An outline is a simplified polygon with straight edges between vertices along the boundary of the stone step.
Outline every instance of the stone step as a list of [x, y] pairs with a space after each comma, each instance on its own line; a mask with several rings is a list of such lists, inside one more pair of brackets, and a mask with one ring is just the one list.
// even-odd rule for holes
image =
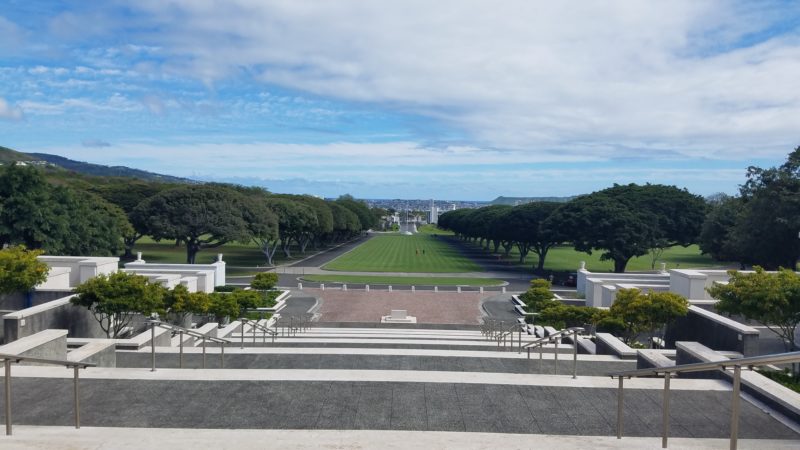
[[[305, 369], [328, 370], [396, 370], [462, 372], [525, 373], [555, 374], [571, 374], [573, 369], [573, 360], [571, 356], [562, 355], [557, 364], [551, 353], [546, 359], [535, 358], [528, 360], [519, 354], [517, 358], [504, 358], [428, 355], [335, 354], [298, 354], [232, 353], [228, 351], [225, 355], [225, 369]], [[577, 373], [583, 376], [601, 376], [614, 371], [632, 370], [636, 368], [636, 361], [579, 359], [577, 363]], [[152, 367], [151, 354], [140, 352], [117, 352], [117, 367], [141, 368]], [[178, 368], [180, 359], [179, 353], [156, 353], [156, 368]], [[193, 352], [183, 354], [183, 369], [203, 368], [203, 355]], [[219, 368], [221, 364], [219, 353], [206, 353], [206, 368]]]
[[[475, 340], [419, 339], [355, 338], [316, 338], [278, 337], [273, 344], [269, 335], [265, 344], [262, 335], [257, 335], [254, 342], [252, 335], [245, 335], [244, 346], [252, 346], [257, 347], [266, 345], [284, 347], [329, 347], [390, 348], [426, 348], [435, 349], [499, 351], [511, 351], [512, 345], [500, 346], [495, 341]], [[228, 338], [232, 341], [230, 346], [241, 346], [241, 334], [236, 334]], [[568, 344], [559, 344], [558, 351], [564, 353], [572, 353], [572, 346]], [[555, 351], [555, 345], [549, 344], [543, 347], [543, 352], [550, 352]], [[533, 354], [539, 350], [533, 350]], [[515, 352], [516, 347], [512, 347]]]

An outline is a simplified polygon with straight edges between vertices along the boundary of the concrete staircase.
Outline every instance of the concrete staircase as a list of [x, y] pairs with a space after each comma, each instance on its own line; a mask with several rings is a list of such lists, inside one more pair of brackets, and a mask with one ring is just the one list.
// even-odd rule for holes
[[[518, 432], [518, 442], [531, 443], [545, 435], [549, 446], [585, 448], [590, 443], [575, 436], [602, 436], [604, 448], [638, 448], [658, 445], [661, 426], [660, 407], [663, 379], [635, 379], [626, 381], [625, 434], [635, 439], [613, 440], [616, 409], [616, 382], [604, 374], [634, 368], [637, 362], [609, 356], [577, 355], [577, 378], [572, 377], [573, 349], [568, 343], [546, 347], [541, 356], [498, 346], [475, 329], [442, 328], [314, 326], [290, 336], [268, 337], [265, 345], [261, 331], [233, 324], [226, 329], [225, 369], [220, 369], [220, 347], [206, 346], [206, 369], [200, 369], [204, 351], [196, 341], [184, 347], [184, 369], [178, 369], [179, 349], [173, 345], [156, 346], [156, 371], [151, 371], [151, 347], [116, 351], [116, 368], [88, 368], [81, 374], [82, 420], [85, 427], [120, 427], [197, 429], [200, 436], [208, 429], [293, 430], [341, 430], [341, 446], [374, 447], [375, 442], [364, 442], [356, 430], [401, 430], [419, 432], [504, 433], [497, 438]], [[692, 438], [700, 447], [727, 446], [731, 385], [722, 379], [672, 379], [672, 437]], [[14, 368], [15, 424], [31, 426], [68, 425], [71, 412], [70, 372], [60, 368], [26, 366]], [[752, 403], [742, 402], [741, 446], [769, 437], [768, 448], [790, 448], [798, 444], [799, 433]], [[314, 434], [304, 434], [296, 447], [315, 445]], [[536, 338], [523, 334], [523, 344]], [[470, 448], [468, 438], [459, 447]], [[438, 446], [448, 446], [447, 441], [438, 441]]]

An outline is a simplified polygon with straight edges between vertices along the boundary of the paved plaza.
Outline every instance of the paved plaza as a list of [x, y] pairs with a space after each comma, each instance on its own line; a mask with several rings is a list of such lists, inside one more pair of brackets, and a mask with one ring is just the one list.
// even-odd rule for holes
[[382, 316], [388, 315], [392, 309], [408, 310], [408, 314], [417, 318], [417, 323], [430, 323], [475, 325], [480, 324], [483, 314], [480, 306], [483, 299], [490, 297], [494, 293], [464, 292], [460, 293], [448, 292], [393, 292], [373, 290], [369, 292], [361, 291], [353, 291], [306, 289], [305, 293], [319, 297], [320, 305], [318, 310], [320, 322], [380, 322]]

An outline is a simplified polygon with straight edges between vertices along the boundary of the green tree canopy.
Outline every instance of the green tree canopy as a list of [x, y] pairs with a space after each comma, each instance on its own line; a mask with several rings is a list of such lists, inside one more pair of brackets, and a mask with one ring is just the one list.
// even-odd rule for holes
[[0, 294], [9, 294], [19, 292], [28, 292], [33, 289], [36, 285], [46, 281], [49, 270], [49, 266], [36, 258], [44, 252], [40, 250], [28, 250], [23, 246], [14, 246], [0, 250]]
[[102, 274], [92, 278], [83, 283], [76, 288], [76, 296], [72, 297], [70, 303], [88, 308], [109, 338], [119, 338], [120, 334], [130, 323], [135, 314], [141, 314], [164, 313], [164, 298], [167, 290], [160, 285], [149, 283], [146, 277], [124, 272], [116, 272], [110, 275]]
[[645, 293], [638, 289], [619, 289], [610, 310], [610, 315], [622, 322], [624, 329], [623, 339], [629, 343], [633, 341], [640, 335], [644, 333], [658, 333], [662, 339], [666, 326], [679, 317], [685, 316], [688, 312], [688, 301], [680, 295], [670, 292], [659, 292], [649, 291]]
[[136, 213], [146, 217], [149, 223], [149, 231], [154, 239], [176, 239], [186, 243], [187, 255], [187, 263], [193, 264], [199, 251], [206, 248], [214, 248], [232, 241], [246, 242], [252, 238], [250, 226], [246, 219], [245, 209], [248, 205], [243, 195], [228, 187], [209, 185], [193, 185], [171, 189], [160, 193], [146, 200], [136, 207]]
[[757, 265], [752, 273], [733, 271], [729, 272], [731, 278], [727, 284], [716, 284], [707, 290], [711, 296], [719, 300], [716, 306], [719, 311], [738, 315], [759, 322], [776, 334], [783, 340], [787, 351], [798, 350], [795, 334], [800, 318], [800, 275], [789, 269], [782, 269], [775, 273], [769, 273]]
[[0, 244], [22, 244], [29, 248], [42, 249], [51, 254], [96, 255], [102, 256], [115, 254], [122, 248], [122, 235], [130, 230], [130, 224], [122, 211], [99, 197], [87, 192], [80, 192], [68, 187], [50, 185], [38, 168], [28, 166], [8, 165], [0, 169]]
[[186, 286], [182, 285], [176, 285], [173, 289], [166, 292], [164, 299], [164, 305], [167, 313], [175, 316], [177, 324], [182, 326], [186, 317], [190, 314], [208, 314], [211, 305], [211, 301], [208, 295], [204, 292], [190, 292]]
[[375, 217], [370, 210], [367, 204], [362, 201], [356, 200], [351, 195], [342, 195], [335, 201], [340, 205], [350, 210], [357, 215], [361, 224], [361, 230], [367, 230], [375, 226], [377, 222]]
[[284, 254], [287, 258], [291, 257], [290, 246], [292, 241], [301, 243], [316, 225], [316, 216], [313, 210], [308, 206], [288, 198], [274, 197], [265, 201], [267, 207], [277, 215], [279, 224], [278, 229], [280, 242]]
[[253, 289], [260, 290], [271, 290], [277, 285], [278, 281], [278, 274], [274, 272], [263, 272], [256, 274], [250, 284]]

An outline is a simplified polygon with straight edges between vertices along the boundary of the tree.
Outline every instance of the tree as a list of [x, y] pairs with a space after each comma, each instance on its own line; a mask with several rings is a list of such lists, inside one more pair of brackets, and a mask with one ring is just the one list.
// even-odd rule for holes
[[328, 202], [328, 205], [332, 212], [334, 221], [332, 237], [334, 241], [338, 241], [349, 238], [358, 234], [361, 229], [361, 223], [357, 215], [349, 209], [336, 202]]
[[579, 197], [561, 206], [548, 218], [546, 228], [551, 229], [558, 228], [572, 241], [575, 250], [590, 253], [594, 250], [603, 250], [600, 260], [613, 260], [615, 272], [624, 272], [628, 262], [633, 257], [646, 254], [652, 246], [654, 225], [653, 218], [643, 211], [629, 208], [618, 201], [603, 195], [592, 194]]
[[305, 253], [306, 245], [311, 243], [315, 250], [325, 237], [331, 234], [334, 228], [334, 220], [331, 210], [326, 201], [309, 195], [292, 195], [284, 194], [275, 197], [282, 198], [286, 198], [307, 206], [313, 213], [315, 220], [307, 222], [307, 227], [301, 238], [298, 242], [300, 246], [301, 253]]
[[744, 204], [741, 198], [720, 194], [710, 198], [708, 211], [699, 236], [699, 244], [701, 251], [705, 254], [709, 254], [717, 261], [744, 261], [748, 259], [739, 250], [741, 245], [737, 240], [738, 236], [735, 229], [740, 220]]
[[601, 260], [614, 260], [615, 272], [624, 272], [630, 258], [647, 254], [652, 249], [678, 245], [687, 246], [696, 242], [705, 216], [705, 202], [703, 198], [673, 186], [628, 184], [618, 185], [574, 199], [555, 211], [550, 220], [551, 228], [556, 227], [572, 240], [576, 250], [590, 253], [594, 250], [606, 250], [601, 256]]
[[719, 300], [716, 306], [719, 311], [738, 315], [759, 322], [781, 338], [787, 351], [798, 350], [795, 334], [800, 318], [800, 275], [788, 269], [782, 269], [775, 273], [769, 273], [757, 265], [752, 273], [730, 271], [730, 281], [726, 284], [716, 284], [707, 290], [711, 296]]
[[751, 262], [770, 270], [780, 267], [795, 269], [800, 255], [800, 240], [797, 235], [800, 230], [800, 146], [789, 155], [784, 165], [767, 169], [748, 167], [747, 180], [740, 190], [745, 207], [736, 227], [734, 240], [738, 245], [741, 254], [747, 255]]
[[170, 184], [127, 179], [123, 182], [117, 182], [100, 185], [94, 184], [89, 187], [90, 192], [95, 193], [110, 203], [119, 207], [127, 217], [132, 226], [123, 234], [124, 250], [123, 258], [132, 258], [132, 252], [136, 242], [148, 233], [148, 220], [144, 215], [135, 213], [137, 206], [145, 200], [169, 188], [176, 187]]
[[552, 284], [546, 279], [533, 279], [530, 283], [530, 288], [518, 297], [525, 303], [527, 307], [533, 311], [541, 311], [553, 303], [554, 303], [554, 297], [550, 289]]
[[236, 297], [232, 296], [231, 294], [217, 293], [210, 294], [210, 302], [209, 313], [213, 314], [216, 318], [217, 322], [224, 323], [226, 318], [233, 319], [238, 318], [240, 315], [241, 309]]
[[149, 283], [146, 277], [124, 272], [116, 272], [109, 275], [102, 274], [92, 278], [83, 283], [76, 288], [76, 295], [69, 300], [72, 304], [88, 308], [109, 338], [118, 338], [137, 313], [147, 315], [164, 312], [164, 299], [166, 289], [160, 285]]
[[251, 236], [254, 243], [258, 245], [260, 251], [265, 255], [267, 264], [272, 267], [274, 255], [278, 248], [279, 226], [279, 222], [278, 215], [268, 207], [265, 201], [260, 199], [247, 199], [246, 203], [242, 211]]
[[256, 274], [250, 284], [253, 289], [260, 290], [271, 290], [277, 285], [278, 281], [278, 274], [273, 272], [263, 272]]
[[315, 225], [317, 218], [312, 209], [305, 205], [289, 199], [276, 197], [268, 199], [266, 203], [268, 207], [278, 215], [278, 235], [284, 255], [288, 258], [292, 257], [290, 247], [293, 240], [299, 244], [304, 241]]
[[0, 251], [0, 294], [9, 294], [19, 292], [29, 292], [37, 285], [47, 280], [47, 275], [50, 269], [47, 264], [36, 258], [44, 252], [40, 250], [27, 250], [23, 245], [5, 248]]
[[520, 250], [520, 263], [524, 262], [525, 257], [530, 250], [538, 256], [538, 263], [536, 270], [540, 272], [544, 270], [545, 261], [547, 254], [552, 247], [565, 240], [559, 226], [547, 220], [561, 205], [554, 202], [533, 202], [527, 204], [514, 207], [509, 214], [502, 219], [510, 229], [510, 234]]
[[663, 340], [664, 327], [679, 317], [684, 316], [688, 313], [688, 301], [683, 297], [677, 294], [669, 292], [659, 292], [649, 291], [645, 293], [638, 289], [620, 289], [610, 309], [610, 316], [620, 321], [624, 327], [623, 338], [626, 343], [630, 343], [643, 333], [658, 333]]
[[339, 197], [336, 201], [338, 204], [350, 210], [357, 215], [361, 224], [361, 230], [368, 230], [375, 226], [377, 222], [375, 217], [370, 210], [366, 203], [362, 201], [356, 200], [351, 196], [346, 194]]
[[211, 306], [211, 301], [208, 295], [204, 292], [189, 292], [187, 287], [183, 285], [176, 285], [173, 289], [166, 292], [164, 300], [166, 312], [175, 316], [177, 324], [182, 325], [189, 314], [207, 314]]
[[120, 209], [97, 196], [87, 192], [80, 192], [68, 187], [50, 185], [40, 170], [34, 167], [13, 165], [0, 168], [0, 244], [18, 245], [23, 243], [27, 248], [40, 249], [55, 254], [94, 255], [114, 255], [121, 249], [121, 236], [131, 226]]
[[246, 201], [243, 195], [227, 187], [208, 185], [198, 185], [174, 188], [160, 193], [146, 200], [136, 207], [137, 213], [147, 217], [149, 222], [149, 231], [155, 240], [168, 239], [180, 240], [186, 244], [187, 256], [187, 263], [194, 264], [198, 252], [206, 248], [214, 248], [232, 241], [246, 242], [253, 237], [245, 216]]

